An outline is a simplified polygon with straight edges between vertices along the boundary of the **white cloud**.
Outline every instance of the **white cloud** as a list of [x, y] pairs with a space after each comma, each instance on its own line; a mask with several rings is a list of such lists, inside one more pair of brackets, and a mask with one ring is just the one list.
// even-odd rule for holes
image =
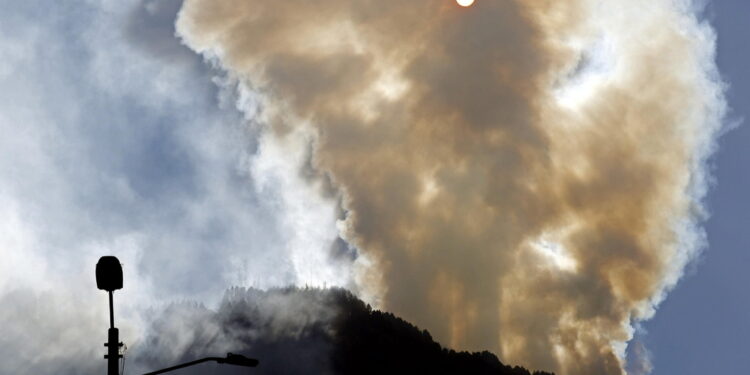
[[[314, 197], [303, 206], [297, 206], [309, 191], [300, 191], [299, 165], [287, 164], [281, 169], [263, 170], [270, 156], [258, 158], [256, 132], [235, 108], [218, 105], [219, 96], [235, 102], [231, 86], [218, 90], [212, 80], [218, 74], [174, 38], [172, 23], [180, 1], [98, 1], [73, 4], [11, 1], [0, 16], [0, 257], [0, 295], [1, 355], [0, 373], [80, 373], [103, 367], [101, 342], [106, 338], [106, 295], [94, 287], [94, 267], [99, 255], [115, 254], [125, 266], [125, 288], [115, 294], [116, 320], [122, 331], [121, 339], [132, 345], [141, 336], [147, 309], [173, 300], [192, 299], [215, 304], [229, 285], [249, 285], [263, 288], [300, 282], [342, 284], [346, 281], [325, 264], [329, 246], [338, 237], [335, 228], [335, 203]], [[308, 233], [286, 232], [302, 228], [320, 216], [325, 221]], [[56, 350], [40, 350], [51, 342]]]

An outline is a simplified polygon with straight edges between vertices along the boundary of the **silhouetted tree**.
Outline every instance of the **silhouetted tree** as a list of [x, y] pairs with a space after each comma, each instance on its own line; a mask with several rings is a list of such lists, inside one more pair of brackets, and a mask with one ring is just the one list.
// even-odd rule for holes
[[[345, 289], [323, 289], [306, 287], [301, 289], [295, 288], [283, 288], [264, 291], [255, 289], [233, 288], [227, 291], [218, 311], [213, 311], [200, 305], [185, 303], [174, 304], [168, 307], [154, 320], [136, 361], [149, 368], [158, 368], [208, 355], [222, 355], [230, 350], [260, 360], [260, 366], [252, 373], [265, 374], [443, 374], [516, 375], [552, 375], [544, 372], [530, 372], [523, 368], [504, 365], [495, 355], [487, 351], [473, 353], [450, 350], [435, 342], [427, 330], [422, 330], [388, 312], [376, 311]], [[243, 369], [222, 367], [215, 369], [223, 374], [235, 374], [248, 373]], [[200, 374], [203, 368], [185, 369], [184, 374]], [[182, 342], [179, 352], [175, 352], [174, 342]]]

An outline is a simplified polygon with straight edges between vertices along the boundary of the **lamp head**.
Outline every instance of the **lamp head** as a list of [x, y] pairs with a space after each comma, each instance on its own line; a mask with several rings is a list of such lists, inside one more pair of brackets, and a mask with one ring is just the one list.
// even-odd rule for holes
[[123, 288], [123, 274], [120, 262], [115, 256], [102, 256], [99, 260], [96, 266], [96, 280], [98, 289], [110, 292]]
[[254, 367], [258, 366], [259, 362], [257, 359], [249, 358], [239, 354], [227, 353], [227, 357], [218, 363], [223, 363], [240, 366], [250, 367]]

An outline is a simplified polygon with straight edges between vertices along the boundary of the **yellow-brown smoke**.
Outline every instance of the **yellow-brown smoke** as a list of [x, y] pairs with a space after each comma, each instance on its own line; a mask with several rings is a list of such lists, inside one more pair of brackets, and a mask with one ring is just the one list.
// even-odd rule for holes
[[360, 278], [360, 288], [379, 292], [383, 307], [433, 332], [438, 339], [457, 348], [495, 350], [505, 362], [570, 374], [622, 374], [624, 346], [633, 335], [633, 322], [649, 318], [667, 290], [676, 283], [685, 264], [702, 245], [700, 200], [705, 190], [704, 164], [713, 144], [723, 107], [722, 88], [715, 77], [713, 32], [696, 19], [686, 0], [484, 0], [462, 9], [452, 0], [186, 0], [178, 20], [178, 31], [190, 47], [217, 62], [259, 96], [261, 110], [259, 118], [278, 140], [305, 128], [315, 134], [313, 165], [340, 193], [348, 215], [341, 228], [345, 237], [375, 263]]

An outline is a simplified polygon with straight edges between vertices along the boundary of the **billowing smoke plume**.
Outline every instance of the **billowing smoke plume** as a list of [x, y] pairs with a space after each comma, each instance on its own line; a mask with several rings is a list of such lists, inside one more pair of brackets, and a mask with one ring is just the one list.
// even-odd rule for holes
[[339, 227], [342, 236], [360, 252], [358, 278], [360, 295], [429, 330], [446, 344], [465, 349], [492, 349], [508, 362], [570, 374], [622, 374], [625, 345], [633, 336], [632, 322], [649, 318], [688, 262], [705, 243], [699, 224], [704, 215], [701, 202], [706, 186], [705, 163], [718, 130], [723, 109], [722, 87], [715, 74], [713, 30], [699, 21], [688, 0], [551, 1], [539, 0], [485, 0], [465, 9], [448, 0], [385, 1], [381, 0], [242, 0], [186, 0], [176, 26], [188, 46], [210, 58], [242, 82], [243, 94], [254, 99], [245, 112], [267, 129], [263, 142], [276, 150], [299, 143], [296, 139], [313, 139], [310, 183], [340, 197], [345, 214]]

